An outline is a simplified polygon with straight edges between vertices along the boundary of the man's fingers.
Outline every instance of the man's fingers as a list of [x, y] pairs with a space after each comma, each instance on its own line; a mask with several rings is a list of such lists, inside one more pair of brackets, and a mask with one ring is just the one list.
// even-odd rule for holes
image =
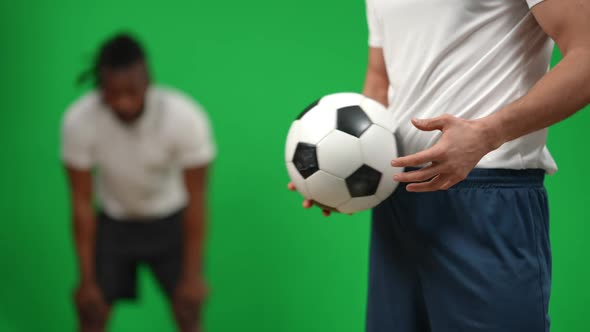
[[441, 174], [439, 174], [431, 180], [426, 182], [417, 183], [413, 183], [406, 186], [406, 190], [410, 192], [422, 192], [435, 191], [440, 189], [442, 185], [448, 181], [447, 177]]
[[[314, 201], [309, 199], [304, 199], [302, 203], [303, 208], [308, 209], [314, 206]], [[327, 217], [331, 215], [331, 211], [324, 209], [322, 209], [322, 214]], [[289, 182], [288, 185], [288, 189], [294, 191], [292, 190], [297, 190], [292, 182]]]
[[[309, 208], [313, 207], [314, 203], [313, 200], [305, 199], [304, 199], [302, 203], [303, 208], [309, 209]], [[288, 189], [292, 191], [294, 191], [296, 190], [295, 185], [291, 182], [289, 182], [288, 185]]]
[[443, 115], [434, 118], [428, 119], [415, 119], [417, 118], [412, 119], [412, 124], [417, 128], [423, 131], [443, 130], [444, 128], [450, 120], [450, 115]]
[[429, 166], [418, 170], [407, 172], [402, 173], [394, 175], [394, 181], [407, 183], [412, 182], [420, 182], [425, 181], [432, 178], [440, 173], [442, 168], [440, 165], [436, 164], [436, 165]]
[[441, 191], [442, 190], [446, 190], [450, 188], [459, 181], [449, 180], [447, 180], [445, 183], [440, 186]]
[[[302, 204], [304, 208], [308, 209], [313, 207], [315, 204], [313, 200], [305, 199]], [[331, 211], [326, 209], [323, 209], [322, 207], [322, 214], [327, 217], [331, 215]], [[320, 207], [321, 209], [321, 206]]]
[[408, 156], [402, 157], [392, 160], [391, 165], [394, 167], [407, 167], [418, 166], [441, 159], [442, 154], [443, 150], [439, 143], [428, 149]]
[[[309, 199], [304, 199], [302, 203], [303, 208], [308, 209], [312, 208], [315, 204], [316, 205], [314, 201]], [[318, 204], [318, 207], [322, 210], [322, 214], [327, 217], [331, 215], [332, 211], [329, 210], [325, 208], [320, 204]]]

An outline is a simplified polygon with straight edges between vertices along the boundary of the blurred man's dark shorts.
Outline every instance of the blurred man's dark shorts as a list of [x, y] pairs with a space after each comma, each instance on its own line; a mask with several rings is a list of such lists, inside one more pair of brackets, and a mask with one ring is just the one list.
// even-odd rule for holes
[[180, 275], [182, 263], [182, 222], [183, 210], [162, 218], [147, 220], [118, 220], [109, 216], [102, 212], [98, 214], [96, 245], [96, 273], [97, 281], [107, 302], [111, 303], [120, 299], [135, 299], [137, 295], [137, 271], [140, 263], [149, 267], [165, 293], [171, 298]]

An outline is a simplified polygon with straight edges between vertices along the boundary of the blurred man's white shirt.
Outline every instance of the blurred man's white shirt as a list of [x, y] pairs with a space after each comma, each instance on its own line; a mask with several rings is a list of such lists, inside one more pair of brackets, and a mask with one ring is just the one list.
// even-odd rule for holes
[[102, 210], [110, 216], [121, 219], [130, 218], [152, 218], [164, 216], [179, 210], [187, 204], [187, 196], [182, 173], [183, 169], [205, 166], [215, 158], [216, 149], [209, 120], [202, 107], [180, 92], [152, 85], [147, 92], [145, 109], [140, 118], [130, 125], [122, 122], [103, 104], [97, 91], [90, 92], [79, 99], [67, 110], [62, 123], [62, 143], [61, 156], [66, 165], [79, 170], [92, 170], [96, 172], [95, 183], [95, 191]]

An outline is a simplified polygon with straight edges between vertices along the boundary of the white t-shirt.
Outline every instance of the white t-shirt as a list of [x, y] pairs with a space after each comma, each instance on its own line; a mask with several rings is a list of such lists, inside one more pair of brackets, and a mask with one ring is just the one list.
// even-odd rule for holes
[[187, 203], [187, 196], [182, 173], [184, 169], [203, 166], [211, 162], [215, 155], [216, 150], [207, 116], [201, 107], [187, 97], [175, 91], [158, 87], [150, 87], [146, 96], [146, 104], [144, 112], [138, 120], [131, 125], [122, 123], [102, 101], [98, 91], [93, 91], [80, 98], [66, 112], [62, 125], [62, 159], [70, 167], [83, 170], [92, 170], [96, 171], [95, 190], [100, 206], [106, 213], [116, 218], [154, 218], [164, 216], [181, 208]]
[[[535, 83], [547, 72], [554, 44], [537, 23], [529, 9], [543, 0], [367, 0], [367, 13], [369, 29], [369, 46], [382, 48], [390, 82], [389, 95], [389, 108], [398, 121], [398, 138], [402, 155], [408, 155], [431, 147], [440, 138], [440, 132], [421, 132], [410, 123], [410, 118], [431, 118], [446, 113], [466, 119], [481, 118], [497, 111], [511, 102], [526, 94]], [[484, 157], [477, 166], [481, 168], [507, 168], [512, 169], [541, 168], [552, 174], [558, 169], [546, 147], [547, 130], [544, 129], [507, 143]]]

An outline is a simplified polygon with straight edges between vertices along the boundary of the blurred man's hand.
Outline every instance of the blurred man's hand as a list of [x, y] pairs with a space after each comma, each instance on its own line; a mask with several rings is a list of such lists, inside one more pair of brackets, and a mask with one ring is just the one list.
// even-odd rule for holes
[[179, 282], [174, 295], [173, 302], [173, 308], [181, 331], [188, 331], [192, 332], [196, 331], [200, 331], [200, 313], [202, 305], [206, 298], [208, 291], [205, 280], [201, 276], [194, 279], [184, 279]]
[[77, 311], [83, 328], [103, 329], [108, 315], [109, 308], [104, 299], [101, 290], [95, 282], [81, 282], [77, 289], [76, 289], [74, 298]]

